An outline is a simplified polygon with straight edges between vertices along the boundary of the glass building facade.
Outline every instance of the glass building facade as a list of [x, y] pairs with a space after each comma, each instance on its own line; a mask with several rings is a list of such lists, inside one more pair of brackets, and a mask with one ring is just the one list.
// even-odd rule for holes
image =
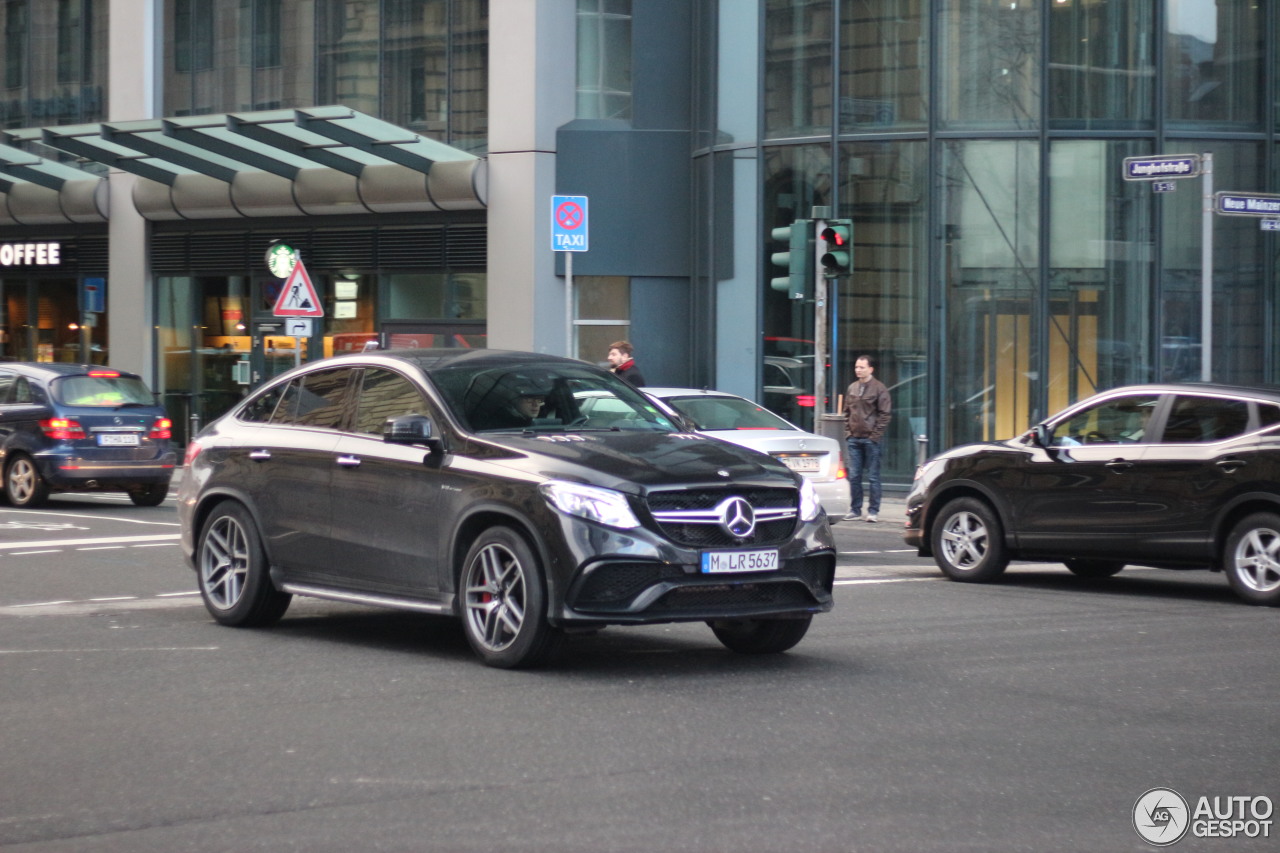
[[[1260, 0], [760, 0], [757, 16], [741, 16], [743, 4], [721, 0], [701, 16], [705, 38], [697, 67], [715, 93], [699, 106], [694, 161], [703, 161], [704, 208], [712, 217], [698, 269], [719, 287], [741, 277], [741, 267], [716, 250], [716, 235], [743, 238], [741, 216], [715, 201], [732, 192], [735, 170], [759, 186], [760, 215], [753, 235], [764, 364], [813, 365], [814, 306], [770, 289], [770, 232], [823, 206], [854, 223], [854, 272], [832, 287], [828, 407], [852, 378], [855, 357], [870, 354], [895, 398], [895, 417], [886, 448], [887, 480], [909, 482], [922, 434], [932, 452], [967, 441], [1008, 437], [1068, 403], [1108, 387], [1141, 381], [1199, 379], [1203, 346], [1201, 281], [1202, 181], [1181, 180], [1167, 193], [1121, 177], [1124, 158], [1163, 153], [1211, 154], [1215, 189], [1266, 192], [1276, 189], [1280, 7]], [[1276, 382], [1276, 249], [1255, 218], [1213, 217], [1211, 379], [1228, 382]], [[792, 405], [789, 415], [813, 424], [813, 409]]]

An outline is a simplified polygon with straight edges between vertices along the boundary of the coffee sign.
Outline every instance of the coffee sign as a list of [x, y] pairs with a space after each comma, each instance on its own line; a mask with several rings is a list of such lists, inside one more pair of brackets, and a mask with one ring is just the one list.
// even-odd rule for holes
[[58, 266], [61, 262], [60, 252], [61, 247], [59, 242], [42, 242], [40, 243], [0, 243], [0, 267], [43, 266]]

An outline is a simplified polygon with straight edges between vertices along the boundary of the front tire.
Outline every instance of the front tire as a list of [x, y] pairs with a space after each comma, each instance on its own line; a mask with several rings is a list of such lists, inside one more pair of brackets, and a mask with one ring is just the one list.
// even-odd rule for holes
[[460, 584], [464, 632], [471, 647], [486, 665], [502, 668], [532, 667], [549, 659], [558, 647], [563, 634], [548, 623], [547, 616], [547, 592], [539, 560], [525, 539], [511, 527], [499, 526], [485, 529], [472, 545], [464, 561]]
[[1006, 568], [1009, 560], [1004, 543], [1001, 525], [992, 508], [982, 500], [970, 497], [962, 497], [947, 503], [938, 514], [931, 531], [932, 547], [935, 561], [944, 574], [952, 580], [967, 582], [987, 582], [999, 576]]
[[1113, 576], [1122, 570], [1126, 566], [1123, 562], [1093, 559], [1074, 558], [1065, 560], [1064, 564], [1071, 572], [1079, 577], [1089, 579], [1101, 579]]
[[1275, 606], [1280, 605], [1280, 515], [1268, 512], [1260, 512], [1247, 517], [1237, 524], [1226, 540], [1222, 558], [1223, 568], [1234, 591], [1245, 601], [1256, 605]]
[[728, 650], [743, 654], [775, 654], [785, 652], [797, 645], [804, 637], [810, 627], [812, 616], [796, 619], [748, 619], [712, 621], [707, 623], [716, 637]]
[[10, 462], [5, 471], [4, 486], [7, 499], [12, 506], [19, 508], [30, 508], [42, 506], [47, 502], [50, 490], [41, 476], [34, 460], [25, 454], [17, 454]]
[[247, 510], [241, 504], [229, 501], [218, 505], [204, 522], [197, 545], [197, 567], [200, 592], [206, 608], [218, 623], [238, 627], [257, 627], [273, 624], [281, 618], [290, 604], [292, 596], [276, 589], [269, 577], [267, 559], [256, 526]]

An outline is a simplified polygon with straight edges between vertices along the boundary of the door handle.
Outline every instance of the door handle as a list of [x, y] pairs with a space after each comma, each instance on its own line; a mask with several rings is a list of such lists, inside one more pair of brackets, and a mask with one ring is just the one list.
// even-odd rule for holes
[[1104, 464], [1115, 473], [1120, 473], [1134, 467], [1134, 463], [1122, 458], [1116, 458]]
[[264, 449], [259, 449], [250, 452], [248, 455], [251, 460], [258, 461], [268, 461], [271, 457], [271, 451]]
[[350, 468], [358, 467], [361, 463], [361, 459], [359, 457], [351, 455], [338, 456], [336, 461], [338, 465]]
[[1226, 458], [1215, 463], [1218, 467], [1228, 474], [1232, 474], [1237, 470], [1243, 467], [1247, 464], [1244, 460], [1232, 458]]

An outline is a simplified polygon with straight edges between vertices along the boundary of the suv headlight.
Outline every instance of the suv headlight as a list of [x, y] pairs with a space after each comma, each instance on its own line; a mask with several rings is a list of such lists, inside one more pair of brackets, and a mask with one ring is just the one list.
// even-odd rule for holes
[[822, 508], [816, 489], [808, 479], [802, 479], [800, 489], [800, 514], [801, 520], [808, 522], [816, 519]]
[[639, 527], [640, 523], [632, 511], [626, 497], [620, 492], [596, 487], [562, 481], [552, 481], [539, 486], [540, 491], [552, 506], [566, 514], [613, 527], [625, 529]]

